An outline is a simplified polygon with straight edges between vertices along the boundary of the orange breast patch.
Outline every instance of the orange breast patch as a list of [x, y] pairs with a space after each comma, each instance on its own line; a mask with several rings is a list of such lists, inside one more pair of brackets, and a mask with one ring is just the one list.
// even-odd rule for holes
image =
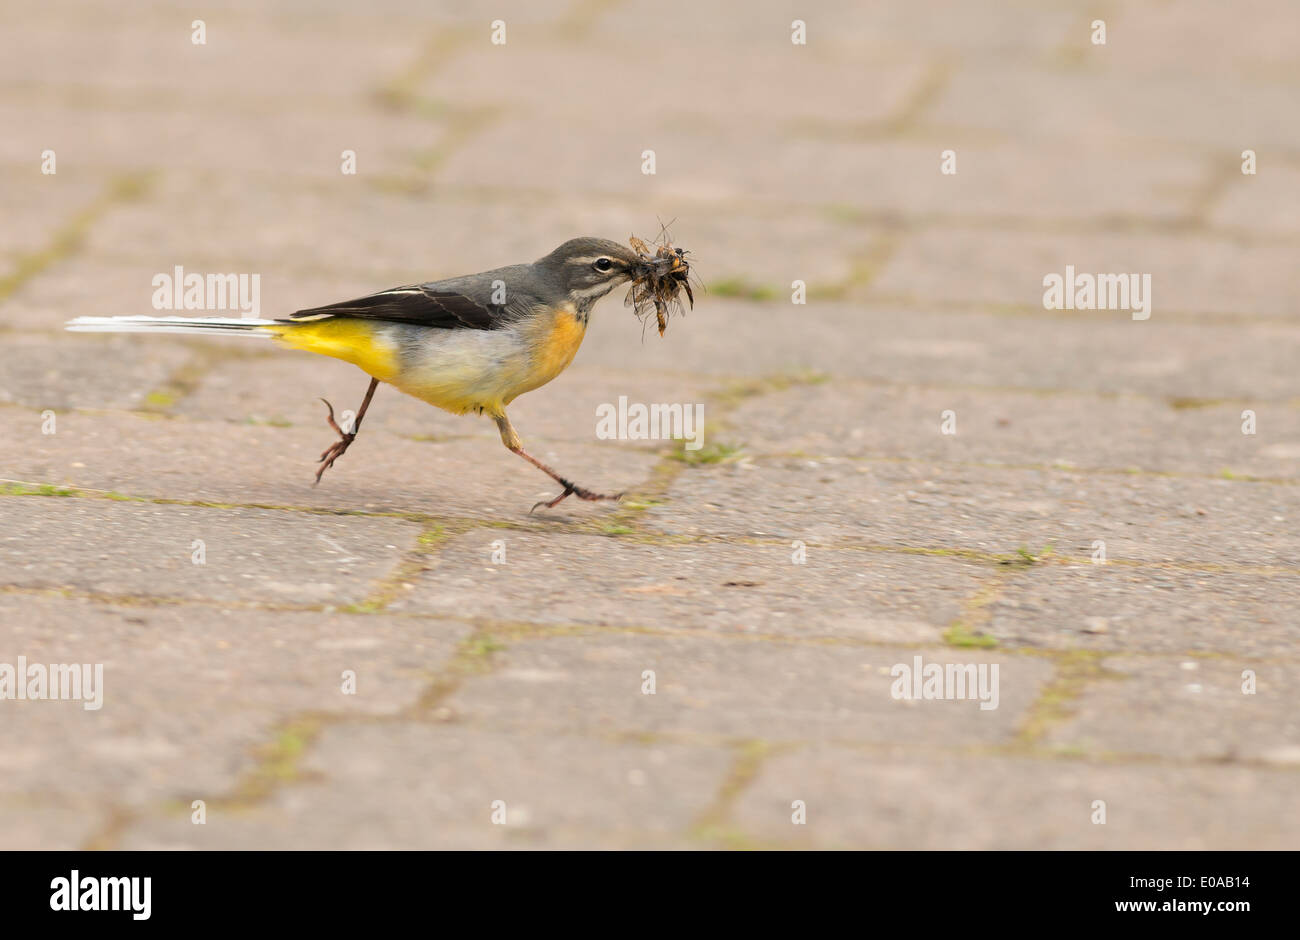
[[543, 336], [534, 355], [534, 367], [540, 384], [551, 380], [570, 365], [585, 335], [586, 324], [569, 310], [556, 311], [552, 323]]

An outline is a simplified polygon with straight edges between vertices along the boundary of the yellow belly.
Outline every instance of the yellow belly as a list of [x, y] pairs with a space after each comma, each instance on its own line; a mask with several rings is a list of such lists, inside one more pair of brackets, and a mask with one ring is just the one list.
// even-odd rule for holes
[[340, 318], [279, 325], [270, 328], [281, 343], [290, 347], [333, 357], [356, 365], [369, 374], [385, 382], [392, 382], [400, 371], [400, 361], [393, 345], [378, 336], [373, 322], [364, 320]]

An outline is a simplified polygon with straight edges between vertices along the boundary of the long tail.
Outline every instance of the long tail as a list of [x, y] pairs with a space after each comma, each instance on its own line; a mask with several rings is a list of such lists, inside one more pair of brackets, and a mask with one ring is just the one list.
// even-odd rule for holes
[[69, 331], [88, 332], [129, 332], [207, 334], [242, 335], [270, 337], [275, 336], [275, 331], [266, 328], [277, 326], [276, 321], [263, 319], [206, 317], [197, 318], [136, 316], [120, 316], [116, 317], [79, 317], [67, 322], [65, 329]]

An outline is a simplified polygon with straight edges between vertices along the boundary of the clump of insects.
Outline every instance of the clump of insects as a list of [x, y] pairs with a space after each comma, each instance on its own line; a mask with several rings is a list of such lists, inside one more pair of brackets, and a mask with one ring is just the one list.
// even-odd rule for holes
[[686, 259], [687, 251], [674, 247], [663, 232], [660, 242], [653, 248], [644, 241], [634, 236], [629, 239], [629, 244], [640, 258], [640, 263], [635, 269], [631, 287], [625, 300], [625, 305], [631, 307], [639, 318], [644, 320], [653, 306], [656, 317], [659, 335], [664, 336], [669, 316], [674, 313], [684, 313], [679, 294], [685, 292], [689, 305], [693, 308], [694, 297], [690, 279], [690, 265]]

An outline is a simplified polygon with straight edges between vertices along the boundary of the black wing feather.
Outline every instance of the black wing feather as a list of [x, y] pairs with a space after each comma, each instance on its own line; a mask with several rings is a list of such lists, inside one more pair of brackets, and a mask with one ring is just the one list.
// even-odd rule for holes
[[389, 290], [353, 300], [297, 311], [287, 319], [291, 321], [333, 316], [374, 319], [417, 324], [446, 329], [494, 329], [502, 324], [505, 307], [501, 305], [484, 305], [458, 292], [437, 290], [417, 285]]

